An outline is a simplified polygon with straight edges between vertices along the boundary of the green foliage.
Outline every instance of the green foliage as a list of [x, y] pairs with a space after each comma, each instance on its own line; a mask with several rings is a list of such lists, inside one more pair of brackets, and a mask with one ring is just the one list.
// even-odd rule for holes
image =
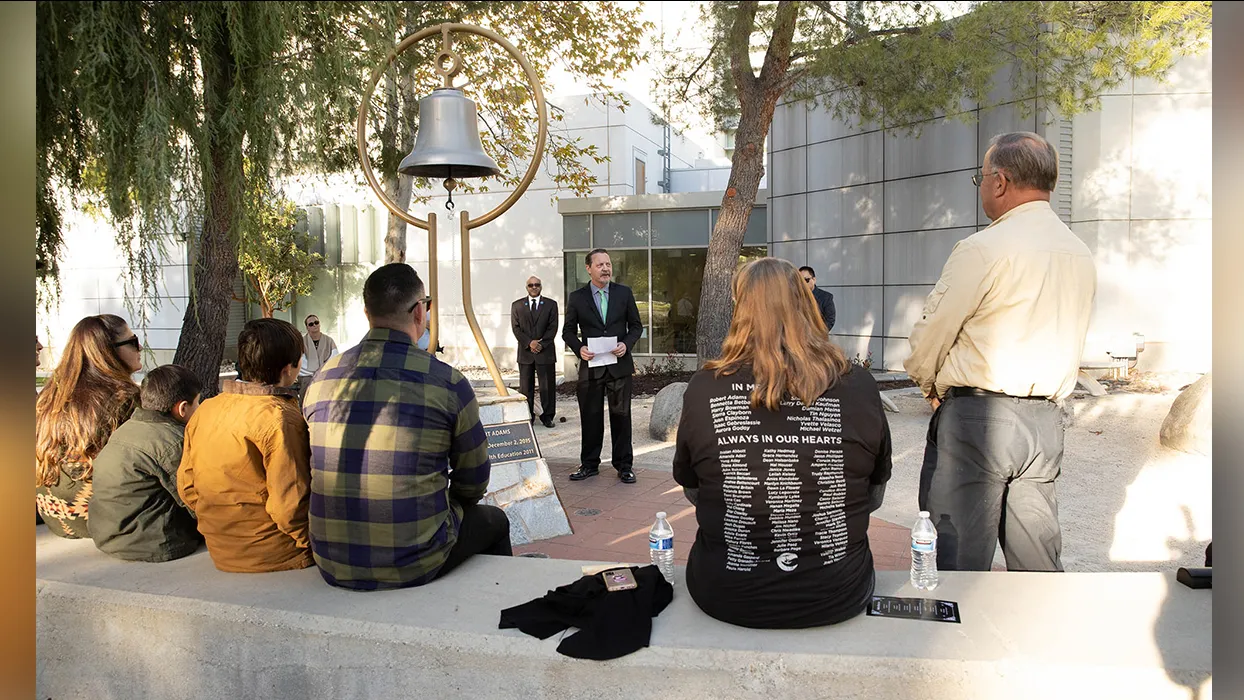
[[[499, 31], [527, 55], [541, 81], [557, 68], [599, 89], [641, 58], [639, 8], [625, 9], [616, 3], [456, 2], [151, 2], [37, 2], [36, 231], [41, 303], [50, 304], [58, 291], [64, 209], [94, 206], [114, 227], [135, 287], [153, 292], [160, 234], [179, 234], [197, 244], [202, 221], [224, 216], [233, 235], [255, 215], [241, 161], [255, 177], [270, 183], [292, 174], [343, 172], [357, 168], [355, 120], [367, 79], [402, 36], [446, 20], [473, 23]], [[500, 181], [511, 185], [521, 176], [534, 143], [534, 105], [515, 62], [489, 41], [465, 39], [456, 44], [467, 64], [458, 81], [478, 104], [485, 124], [484, 145], [506, 172]], [[372, 97], [375, 120], [370, 148], [379, 174], [390, 177], [409, 148], [417, 125], [415, 98], [440, 85], [430, 66], [441, 42], [432, 37], [395, 63], [393, 90], [381, 86]], [[561, 116], [553, 112], [549, 143], [553, 178], [560, 187], [586, 195], [594, 182], [588, 168], [605, 157], [556, 128]], [[206, 196], [219, 183], [222, 197]]]
[[683, 366], [681, 359], [673, 352], [669, 352], [662, 356], [655, 356], [641, 366], [639, 373], [643, 375], [664, 376], [671, 376], [685, 374], [687, 371]]
[[[1177, 57], [1202, 53], [1208, 46], [1212, 2], [798, 2], [789, 68], [770, 83], [786, 100], [807, 99], [824, 105], [840, 119], [904, 128], [943, 114], [966, 116], [960, 106], [963, 100], [990, 107], [1000, 70], [1022, 109], [1031, 114], [1039, 100], [1065, 117], [1099, 107], [1098, 96], [1134, 76], [1162, 80]], [[729, 57], [741, 47], [729, 30], [749, 3], [715, 2], [702, 7], [703, 18], [711, 28], [711, 52], [677, 49], [665, 52], [667, 97], [671, 105], [686, 101], [720, 126], [732, 127], [742, 115]], [[766, 55], [780, 3], [760, 3], [743, 48], [750, 58]]]
[[316, 268], [324, 259], [318, 254], [309, 252], [312, 238], [297, 226], [297, 217], [294, 203], [265, 184], [252, 187], [248, 209], [251, 217], [242, 224], [238, 258], [239, 270], [244, 276], [248, 303], [258, 304], [264, 317], [269, 318], [277, 311], [289, 308], [298, 296], [306, 296], [312, 292], [316, 278]]
[[[342, 33], [335, 19], [352, 9], [353, 3], [268, 2], [41, 2], [37, 3], [36, 232], [39, 261], [47, 272], [42, 287], [45, 301], [58, 279], [63, 207], [95, 204], [114, 226], [119, 246], [125, 252], [133, 286], [152, 292], [161, 234], [176, 234], [196, 243], [202, 220], [221, 217], [234, 233], [249, 216], [246, 183], [239, 175], [243, 158], [264, 179], [279, 166], [323, 152], [321, 138], [331, 125], [349, 121], [351, 108], [344, 100], [307, 97], [341, 94], [340, 86], [356, 78], [335, 58], [350, 53], [352, 38]], [[202, 195], [219, 182], [222, 199]]]
[[858, 353], [850, 360], [851, 364], [858, 366], [865, 370], [870, 370], [872, 365], [872, 352], [869, 351], [866, 358], [862, 359]]

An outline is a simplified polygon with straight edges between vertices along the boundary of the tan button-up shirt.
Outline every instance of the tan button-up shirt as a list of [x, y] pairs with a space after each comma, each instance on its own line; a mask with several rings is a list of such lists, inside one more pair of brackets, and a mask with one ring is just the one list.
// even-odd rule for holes
[[1058, 217], [1045, 200], [1022, 204], [998, 218], [990, 226], [956, 244], [933, 291], [927, 297], [921, 318], [910, 334], [911, 353], [903, 366], [925, 395], [944, 397], [951, 386], [966, 386], [1017, 396], [1046, 396], [1058, 401], [1071, 393], [1076, 382], [1096, 290], [1096, 273], [1091, 251]]

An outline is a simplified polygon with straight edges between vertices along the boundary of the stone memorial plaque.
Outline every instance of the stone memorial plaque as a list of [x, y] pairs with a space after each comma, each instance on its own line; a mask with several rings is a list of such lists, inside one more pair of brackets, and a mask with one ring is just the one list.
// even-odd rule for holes
[[488, 444], [488, 455], [492, 466], [509, 463], [538, 459], [540, 454], [532, 425], [528, 420], [484, 426]]

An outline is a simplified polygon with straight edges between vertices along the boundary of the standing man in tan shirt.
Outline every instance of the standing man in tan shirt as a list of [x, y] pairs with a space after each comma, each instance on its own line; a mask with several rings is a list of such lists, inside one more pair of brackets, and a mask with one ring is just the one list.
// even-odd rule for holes
[[934, 408], [920, 481], [919, 508], [929, 511], [938, 529], [938, 567], [944, 570], [990, 570], [997, 543], [1001, 542], [1008, 570], [1061, 571], [1061, 538], [1055, 488], [1063, 452], [1064, 432], [1062, 404], [1075, 385], [1096, 289], [1096, 273], [1090, 250], [1058, 217], [1048, 203], [1059, 173], [1056, 150], [1037, 133], [1017, 132], [995, 136], [973, 181], [979, 186], [982, 208], [993, 224], [956, 244], [910, 336], [911, 353], [904, 367]]

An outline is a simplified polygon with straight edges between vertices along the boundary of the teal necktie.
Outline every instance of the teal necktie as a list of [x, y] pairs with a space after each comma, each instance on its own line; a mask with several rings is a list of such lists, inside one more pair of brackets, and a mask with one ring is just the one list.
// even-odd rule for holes
[[607, 320], [607, 288], [598, 291], [600, 299], [600, 304], [599, 304], [602, 321]]

